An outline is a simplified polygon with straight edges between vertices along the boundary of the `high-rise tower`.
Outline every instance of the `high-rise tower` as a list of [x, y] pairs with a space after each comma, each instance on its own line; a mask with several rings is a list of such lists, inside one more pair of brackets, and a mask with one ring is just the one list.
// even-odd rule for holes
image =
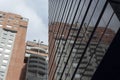
[[48, 65], [48, 46], [43, 44], [42, 45], [42, 41], [37, 43], [36, 41], [31, 42], [33, 41], [27, 41], [26, 46], [26, 51], [25, 60], [24, 60], [26, 63], [26, 73], [25, 71], [26, 75], [25, 80], [48, 80], [48, 67], [47, 69]]
[[[120, 28], [120, 5], [119, 7], [120, 1], [118, 0], [49, 0], [49, 80], [91, 80], [95, 72], [96, 71], [107, 52], [113, 41], [113, 40], [117, 33]], [[111, 51], [111, 55], [115, 53]]]
[[25, 46], [26, 33], [27, 29], [28, 19], [24, 18], [19, 15], [11, 13], [4, 12], [0, 11], [0, 80], [22, 80], [22, 72], [24, 64], [24, 60]]

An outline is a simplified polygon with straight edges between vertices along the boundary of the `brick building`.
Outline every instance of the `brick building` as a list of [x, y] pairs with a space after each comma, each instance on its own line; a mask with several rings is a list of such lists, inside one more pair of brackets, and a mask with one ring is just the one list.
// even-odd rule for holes
[[25, 45], [26, 33], [27, 29], [28, 19], [25, 18], [19, 15], [11, 13], [4, 12], [0, 11], [0, 79], [3, 80], [23, 80], [24, 74], [23, 76], [22, 70], [23, 72], [24, 61]]

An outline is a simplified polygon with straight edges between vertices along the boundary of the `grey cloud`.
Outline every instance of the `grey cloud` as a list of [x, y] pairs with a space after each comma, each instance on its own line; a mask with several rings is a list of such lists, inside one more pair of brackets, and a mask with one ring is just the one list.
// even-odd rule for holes
[[[35, 40], [40, 40], [44, 41], [45, 44], [48, 44], [48, 33], [47, 20], [46, 22], [47, 18], [47, 6], [46, 8], [47, 4], [46, 5], [47, 1], [48, 0], [43, 1], [45, 0], [35, 0], [33, 1], [35, 2], [31, 2], [34, 0], [9, 0], [10, 1], [6, 0], [0, 0], [0, 10], [14, 13], [19, 14], [27, 18], [29, 18], [29, 22], [27, 34], [27, 40], [32, 40], [37, 39]], [[35, 3], [32, 5], [30, 5], [30, 3]], [[43, 9], [45, 10], [42, 10]]]

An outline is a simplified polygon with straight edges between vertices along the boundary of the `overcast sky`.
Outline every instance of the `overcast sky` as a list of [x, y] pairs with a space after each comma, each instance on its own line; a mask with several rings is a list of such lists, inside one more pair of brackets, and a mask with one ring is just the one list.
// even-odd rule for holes
[[42, 41], [46, 44], [48, 44], [48, 0], [0, 0], [0, 11], [10, 12], [18, 14], [24, 17], [29, 19], [29, 21], [27, 33], [27, 40], [35, 40], [39, 41], [38, 40]]

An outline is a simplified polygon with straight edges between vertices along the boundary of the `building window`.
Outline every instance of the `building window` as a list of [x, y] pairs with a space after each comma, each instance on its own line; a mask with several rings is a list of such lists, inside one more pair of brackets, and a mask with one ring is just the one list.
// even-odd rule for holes
[[4, 65], [1, 66], [2, 69], [6, 69], [6, 66]]
[[4, 21], [0, 19], [0, 22], [2, 22]]
[[7, 60], [3, 60], [3, 63], [7, 64], [8, 61]]
[[73, 63], [73, 67], [76, 68], [78, 63]]
[[28, 19], [26, 18], [20, 18], [24, 21], [28, 21]]
[[0, 52], [3, 51], [3, 48], [0, 47]]
[[12, 26], [7, 25], [8, 28], [12, 28]]
[[3, 33], [3, 35], [7, 35], [7, 33]]
[[61, 75], [61, 72], [57, 72], [57, 75]]
[[9, 55], [5, 54], [4, 56], [5, 58], [9, 58]]
[[1, 14], [0, 12], [0, 17], [1, 19], [4, 15], [5, 14]]
[[6, 48], [4, 52], [6, 53], [10, 53], [11, 50], [7, 49]]
[[80, 74], [75, 74], [75, 78], [79, 79], [80, 78]]
[[2, 37], [2, 39], [7, 39], [4, 37]]
[[[4, 26], [0, 24], [0, 28], [2, 26]], [[1, 19], [0, 21], [1, 23]]]
[[[20, 22], [17, 20], [14, 22], [17, 24]], [[16, 24], [16, 26], [17, 26], [17, 25]]]
[[65, 76], [70, 76], [70, 74], [69, 73], [65, 73]]
[[13, 46], [9, 44], [6, 46], [11, 48]]
[[12, 40], [8, 40], [9, 44], [10, 43], [14, 42]]
[[13, 37], [15, 35], [9, 35]]
[[10, 21], [15, 19], [13, 17], [9, 17], [8, 21], [9, 19]]
[[3, 43], [0, 44], [3, 46], [5, 46], [5, 44]]

